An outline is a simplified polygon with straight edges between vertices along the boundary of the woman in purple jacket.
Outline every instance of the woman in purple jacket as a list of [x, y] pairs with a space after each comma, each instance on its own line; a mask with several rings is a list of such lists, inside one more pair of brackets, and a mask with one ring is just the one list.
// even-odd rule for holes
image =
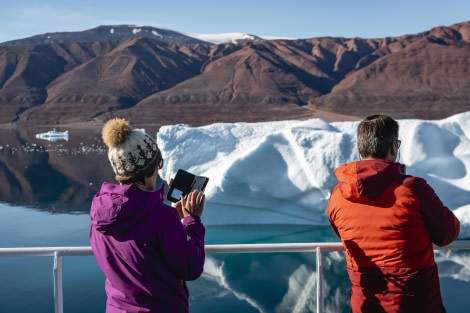
[[104, 183], [92, 202], [90, 215], [91, 219], [90, 242], [95, 258], [106, 277], [105, 288], [107, 296], [106, 312], [188, 312], [188, 292], [185, 281], [197, 279], [202, 273], [205, 259], [204, 244], [205, 229], [200, 219], [204, 208], [205, 197], [202, 191], [195, 191], [182, 199], [172, 207], [164, 204], [164, 190], [163, 186], [157, 191], [155, 187], [158, 170], [162, 168], [163, 159], [155, 141], [142, 130], [133, 129], [125, 119], [112, 119], [104, 125], [102, 133], [103, 140], [108, 147], [108, 157], [119, 184]]

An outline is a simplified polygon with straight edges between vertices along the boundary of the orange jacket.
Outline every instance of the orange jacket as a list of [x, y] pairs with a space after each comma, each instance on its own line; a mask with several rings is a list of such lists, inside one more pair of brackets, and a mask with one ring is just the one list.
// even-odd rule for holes
[[334, 231], [341, 239], [346, 250], [346, 263], [352, 286], [351, 303], [352, 312], [428, 312], [443, 312], [443, 308], [432, 244], [445, 245], [456, 239], [459, 233], [460, 225], [452, 211], [445, 207], [434, 191], [423, 179], [401, 174], [398, 164], [383, 160], [364, 160], [340, 166], [334, 173], [339, 182], [333, 190], [328, 206], [327, 214]]

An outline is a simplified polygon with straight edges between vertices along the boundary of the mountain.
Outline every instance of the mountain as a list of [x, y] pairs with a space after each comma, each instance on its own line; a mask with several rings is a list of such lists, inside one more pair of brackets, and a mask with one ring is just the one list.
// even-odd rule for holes
[[387, 113], [397, 118], [437, 119], [470, 110], [470, 62], [470, 22], [464, 22], [447, 27], [440, 26], [419, 34], [374, 39], [322, 37], [298, 40], [276, 39], [267, 40], [253, 35], [232, 34], [230, 42], [216, 41], [208, 37], [190, 35], [151, 27], [121, 26], [102, 26], [82, 32], [46, 34], [0, 44], [0, 124], [42, 124], [99, 123], [113, 116], [123, 116], [138, 124], [184, 124], [201, 125], [218, 122], [260, 121], [319, 117], [329, 120], [357, 119], [372, 113]]
[[205, 41], [175, 31], [147, 26], [125, 25], [117, 25], [113, 26], [101, 26], [88, 30], [77, 32], [62, 32], [48, 33], [34, 36], [27, 38], [10, 41], [0, 44], [5, 46], [26, 45], [50, 44], [59, 43], [92, 42], [105, 41], [119, 41], [140, 38], [148, 38], [168, 42], [186, 44], [204, 43]]

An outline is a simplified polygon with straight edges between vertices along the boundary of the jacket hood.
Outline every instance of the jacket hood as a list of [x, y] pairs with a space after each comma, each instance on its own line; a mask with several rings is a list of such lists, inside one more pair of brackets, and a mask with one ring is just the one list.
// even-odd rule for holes
[[377, 198], [391, 183], [401, 181], [403, 177], [398, 164], [385, 160], [363, 160], [342, 165], [336, 169], [335, 174], [339, 182], [340, 182], [339, 187], [344, 198], [353, 202], [365, 202]]
[[123, 234], [147, 217], [156, 208], [158, 204], [163, 202], [163, 186], [160, 190], [154, 191], [149, 191], [143, 190], [134, 184], [126, 185], [118, 185], [107, 183], [103, 183], [100, 191], [93, 197], [90, 215], [91, 219], [91, 224], [99, 231], [108, 235], [118, 235]]

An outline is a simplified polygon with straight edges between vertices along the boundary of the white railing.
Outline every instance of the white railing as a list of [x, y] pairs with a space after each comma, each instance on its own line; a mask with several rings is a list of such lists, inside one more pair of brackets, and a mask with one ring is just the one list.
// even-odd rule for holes
[[[231, 244], [205, 245], [206, 254], [229, 254], [252, 253], [278, 253], [301, 252], [316, 252], [316, 273], [317, 277], [316, 282], [316, 312], [321, 313], [323, 301], [322, 288], [322, 260], [321, 256], [322, 252], [340, 251], [344, 250], [343, 245], [339, 242], [323, 243], [293, 243], [271, 244]], [[62, 256], [88, 256], [93, 254], [90, 246], [83, 246], [79, 247], [36, 247], [14, 248], [0, 248], [0, 257], [54, 256], [53, 272], [55, 313], [63, 313], [62, 272]], [[462, 241], [456, 241], [444, 247], [439, 247], [435, 246], [435, 250], [451, 250], [470, 249], [470, 240], [464, 240]]]

